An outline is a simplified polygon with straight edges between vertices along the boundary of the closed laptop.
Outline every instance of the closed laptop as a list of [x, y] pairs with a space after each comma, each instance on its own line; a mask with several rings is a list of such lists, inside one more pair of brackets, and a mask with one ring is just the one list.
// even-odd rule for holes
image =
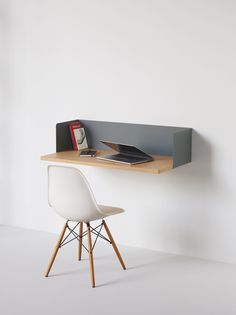
[[113, 154], [98, 156], [96, 158], [115, 162], [119, 163], [128, 164], [130, 165], [143, 163], [152, 161], [154, 159], [152, 157], [136, 147], [132, 145], [110, 142], [101, 140], [101, 142], [117, 152], [116, 154]]

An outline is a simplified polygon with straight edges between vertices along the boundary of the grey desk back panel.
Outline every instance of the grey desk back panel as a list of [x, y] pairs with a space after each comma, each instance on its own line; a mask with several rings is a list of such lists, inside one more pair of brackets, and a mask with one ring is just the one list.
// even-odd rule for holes
[[[191, 161], [191, 128], [173, 127], [149, 125], [124, 123], [111, 122], [84, 120], [80, 120], [85, 128], [87, 140], [90, 147], [98, 149], [106, 149], [108, 148], [99, 141], [101, 140], [129, 144], [136, 146], [149, 154], [169, 155], [174, 157], [174, 167], [187, 163]], [[69, 150], [73, 150], [70, 134], [68, 126], [68, 122], [58, 123], [56, 127], [57, 141], [57, 152]]]

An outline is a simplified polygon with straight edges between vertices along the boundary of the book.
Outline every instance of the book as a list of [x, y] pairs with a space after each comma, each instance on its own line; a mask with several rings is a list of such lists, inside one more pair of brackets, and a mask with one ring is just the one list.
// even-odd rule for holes
[[83, 156], [88, 157], [95, 157], [96, 155], [96, 150], [84, 150], [80, 152], [80, 156], [83, 157]]
[[77, 121], [69, 123], [69, 128], [71, 136], [73, 147], [74, 150], [78, 150], [87, 149], [88, 147], [85, 131], [84, 127], [83, 126], [80, 121]]

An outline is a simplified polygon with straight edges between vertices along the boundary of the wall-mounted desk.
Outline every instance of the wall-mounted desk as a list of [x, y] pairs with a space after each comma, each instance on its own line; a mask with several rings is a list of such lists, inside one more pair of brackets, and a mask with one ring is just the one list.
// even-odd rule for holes
[[127, 144], [131, 144], [135, 146], [154, 157], [154, 161], [135, 165], [130, 165], [120, 164], [113, 162], [101, 160], [89, 157], [80, 157], [78, 151], [73, 151], [73, 146], [68, 125], [69, 121], [56, 124], [56, 153], [43, 156], [40, 159], [47, 161], [91, 166], [107, 168], [129, 170], [155, 174], [159, 174], [185, 164], [191, 162], [191, 152], [192, 128], [162, 126], [111, 122], [84, 120], [79, 120], [84, 126], [89, 147], [98, 150], [97, 156], [112, 152], [105, 150], [106, 146], [101, 143], [100, 140]]
[[[154, 161], [135, 165], [131, 165], [121, 164], [113, 162], [102, 160], [97, 159], [92, 157], [80, 157], [78, 151], [65, 151], [46, 155], [41, 157], [41, 161], [42, 160], [53, 162], [56, 162], [73, 164], [91, 166], [106, 168], [118, 169], [134, 171], [149, 173], [155, 174], [159, 174], [165, 171], [171, 170], [173, 167], [173, 158], [169, 156], [160, 156], [154, 155]], [[115, 153], [110, 151], [101, 151], [101, 150], [97, 152], [97, 155], [108, 154]]]

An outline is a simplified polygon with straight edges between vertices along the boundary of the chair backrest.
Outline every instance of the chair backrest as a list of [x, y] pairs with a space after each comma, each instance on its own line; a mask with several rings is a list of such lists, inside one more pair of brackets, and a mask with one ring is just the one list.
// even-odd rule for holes
[[100, 212], [93, 194], [88, 182], [81, 172], [77, 169], [72, 167], [54, 166], [48, 166], [48, 201], [50, 206], [61, 216], [67, 219], [67, 220], [88, 222], [92, 220], [97, 217]]

